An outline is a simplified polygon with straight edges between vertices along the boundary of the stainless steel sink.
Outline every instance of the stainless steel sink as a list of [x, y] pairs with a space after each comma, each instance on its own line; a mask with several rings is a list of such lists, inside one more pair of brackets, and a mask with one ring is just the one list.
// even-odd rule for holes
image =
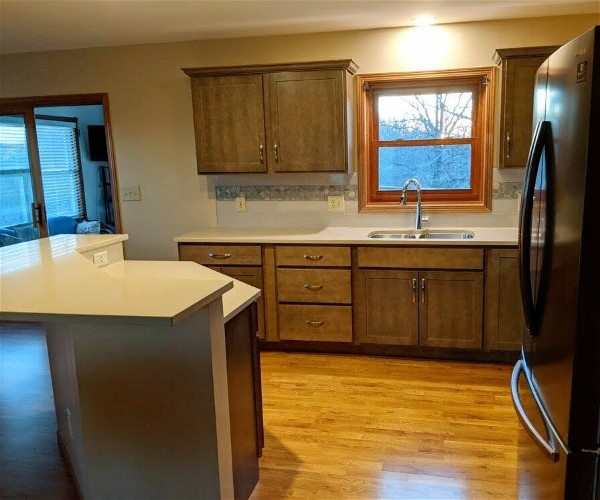
[[423, 230], [410, 230], [404, 231], [400, 230], [396, 231], [374, 231], [368, 234], [368, 238], [379, 239], [383, 239], [400, 240], [404, 239], [435, 240], [456, 240], [473, 239], [475, 235], [472, 231], [464, 230], [439, 230], [425, 229]]

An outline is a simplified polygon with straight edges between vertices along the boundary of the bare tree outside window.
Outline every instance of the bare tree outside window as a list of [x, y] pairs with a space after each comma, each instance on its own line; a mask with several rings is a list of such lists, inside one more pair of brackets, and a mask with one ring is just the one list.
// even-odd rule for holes
[[379, 190], [400, 190], [406, 179], [412, 177], [418, 178], [424, 190], [457, 189], [471, 189], [471, 141], [473, 126], [473, 92], [449, 92], [441, 93], [386, 95], [378, 95], [379, 173]]

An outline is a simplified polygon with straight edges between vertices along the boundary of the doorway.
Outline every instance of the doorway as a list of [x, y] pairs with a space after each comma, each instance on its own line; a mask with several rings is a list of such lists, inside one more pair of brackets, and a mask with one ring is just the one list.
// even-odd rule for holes
[[118, 202], [118, 189], [107, 94], [89, 94], [85, 95], [0, 99], [0, 247], [57, 234], [117, 233], [122, 232]]

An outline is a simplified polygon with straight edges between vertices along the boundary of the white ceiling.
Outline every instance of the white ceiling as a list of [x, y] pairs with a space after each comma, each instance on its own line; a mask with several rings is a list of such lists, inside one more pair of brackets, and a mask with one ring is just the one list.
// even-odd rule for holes
[[426, 13], [436, 17], [439, 23], [447, 23], [573, 14], [600, 13], [600, 0], [478, 0], [383, 0], [192, 0], [0, 0], [0, 53], [10, 53], [204, 39], [394, 27], [410, 25], [412, 18]]

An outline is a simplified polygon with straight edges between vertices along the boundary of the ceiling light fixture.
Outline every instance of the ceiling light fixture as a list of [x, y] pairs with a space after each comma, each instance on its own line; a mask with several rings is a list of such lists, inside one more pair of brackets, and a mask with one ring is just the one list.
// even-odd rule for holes
[[432, 16], [423, 15], [412, 19], [411, 21], [414, 26], [428, 26], [436, 24], [436, 18]]

